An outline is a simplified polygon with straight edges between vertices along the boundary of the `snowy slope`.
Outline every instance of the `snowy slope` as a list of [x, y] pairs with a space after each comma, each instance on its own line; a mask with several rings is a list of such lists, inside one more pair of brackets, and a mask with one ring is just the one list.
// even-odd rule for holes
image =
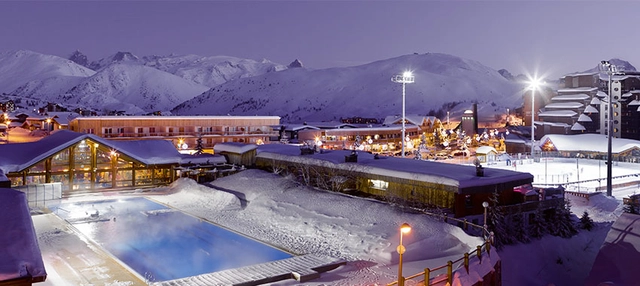
[[117, 63], [109, 65], [71, 89], [68, 94], [60, 96], [59, 100], [76, 103], [99, 110], [128, 110], [132, 111], [136, 109], [138, 114], [156, 111], [166, 111], [179, 103], [192, 98], [207, 90], [207, 87], [193, 83], [168, 73], [149, 67], [136, 64]]
[[145, 65], [153, 67], [176, 75], [183, 78], [209, 87], [213, 87], [231, 80], [241, 78], [245, 78], [286, 69], [287, 67], [279, 64], [273, 63], [265, 59], [260, 62], [252, 60], [226, 56], [214, 56], [206, 57], [195, 55], [171, 55], [169, 56], [156, 56], [144, 57]]
[[77, 64], [72, 61], [51, 55], [47, 55], [25, 50], [20, 51], [0, 52], [0, 92], [13, 94], [25, 97], [38, 96], [46, 94], [59, 94], [64, 92], [80, 82], [84, 78], [91, 76], [96, 72]]
[[140, 64], [144, 64], [143, 60], [129, 52], [120, 52], [120, 51], [115, 54], [101, 59], [90, 63], [89, 67], [94, 70], [97, 71], [105, 67], [115, 63], [121, 63]]
[[478, 101], [480, 113], [487, 114], [498, 112], [521, 105], [522, 97], [521, 86], [506, 79], [496, 71], [477, 62], [443, 54], [428, 53], [407, 55], [353, 67], [310, 70], [304, 68], [290, 69], [274, 73], [267, 73], [256, 77], [234, 80], [213, 88], [205, 93], [176, 107], [173, 113], [189, 115], [193, 114], [274, 115], [281, 116], [284, 122], [335, 120], [341, 117], [357, 116], [382, 118], [388, 115], [400, 114], [402, 110], [402, 84], [391, 82], [391, 77], [406, 70], [412, 70], [415, 76], [415, 83], [406, 84], [406, 113], [425, 114], [431, 111], [442, 110], [445, 104], [452, 106], [449, 110], [459, 117], [465, 109], [470, 109], [473, 102]]

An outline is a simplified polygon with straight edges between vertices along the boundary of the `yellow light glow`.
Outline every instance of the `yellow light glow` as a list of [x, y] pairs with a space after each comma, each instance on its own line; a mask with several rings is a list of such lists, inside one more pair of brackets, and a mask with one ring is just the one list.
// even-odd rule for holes
[[411, 230], [411, 226], [409, 224], [405, 223], [403, 223], [400, 228], [401, 232], [404, 234], [406, 234], [410, 232]]

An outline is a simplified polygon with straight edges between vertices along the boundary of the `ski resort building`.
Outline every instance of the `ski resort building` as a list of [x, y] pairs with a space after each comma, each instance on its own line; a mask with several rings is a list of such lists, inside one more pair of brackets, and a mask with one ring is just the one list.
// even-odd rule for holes
[[293, 174], [306, 183], [328, 190], [351, 193], [379, 198], [383, 200], [419, 206], [428, 206], [442, 209], [456, 217], [482, 214], [484, 210], [482, 203], [489, 200], [493, 193], [497, 193], [501, 205], [515, 204], [524, 202], [523, 197], [513, 190], [519, 187], [529, 185], [533, 182], [533, 176], [527, 173], [498, 169], [416, 160], [410, 160], [371, 154], [364, 152], [319, 149], [318, 152], [299, 147], [281, 144], [258, 145], [256, 160], [256, 167], [268, 170]]
[[93, 134], [99, 137], [122, 141], [129, 140], [152, 139], [162, 139], [169, 140], [180, 150], [192, 150], [197, 143], [198, 138], [201, 137], [203, 147], [210, 151], [216, 143], [227, 142], [253, 143], [258, 144], [268, 143], [272, 137], [278, 137], [278, 131], [273, 129], [280, 126], [280, 117], [276, 116], [94, 116], [92, 117], [80, 117], [72, 119], [68, 124], [69, 130], [82, 133]]
[[168, 140], [132, 140], [122, 141], [108, 140], [92, 134], [79, 133], [66, 130], [59, 130], [36, 142], [7, 144], [0, 145], [0, 153], [4, 154], [0, 164], [0, 168], [10, 181], [12, 188], [39, 186], [55, 183], [60, 184], [59, 190], [63, 196], [84, 192], [102, 191], [127, 188], [139, 188], [166, 185], [185, 174], [185, 169], [219, 169], [226, 164], [226, 159], [222, 156], [207, 154], [197, 156], [182, 154]]

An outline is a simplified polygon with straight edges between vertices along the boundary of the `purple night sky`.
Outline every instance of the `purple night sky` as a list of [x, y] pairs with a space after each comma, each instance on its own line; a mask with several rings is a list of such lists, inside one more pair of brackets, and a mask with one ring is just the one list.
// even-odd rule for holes
[[260, 60], [265, 58], [277, 63], [288, 64], [298, 57], [308, 68], [322, 68], [357, 65], [411, 53], [440, 52], [478, 61], [494, 69], [507, 68], [512, 74], [527, 73], [546, 74], [553, 78], [594, 67], [603, 59], [620, 58], [640, 67], [640, 56], [633, 41], [635, 19], [640, 8], [640, 2], [630, 1], [513, 1], [159, 1], [58, 1], [0, 2], [0, 51], [24, 49], [66, 57], [78, 48], [93, 61], [123, 50], [139, 55], [195, 54], [205, 56], [223, 55]]

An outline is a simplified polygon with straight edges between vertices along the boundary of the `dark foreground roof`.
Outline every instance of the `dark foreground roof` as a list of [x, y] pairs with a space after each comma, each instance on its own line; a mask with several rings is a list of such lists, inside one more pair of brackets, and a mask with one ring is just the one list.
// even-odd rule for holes
[[33, 282], [40, 282], [45, 280], [47, 275], [45, 269], [31, 217], [25, 194], [16, 190], [0, 187], [0, 281], [17, 280], [23, 279]]

